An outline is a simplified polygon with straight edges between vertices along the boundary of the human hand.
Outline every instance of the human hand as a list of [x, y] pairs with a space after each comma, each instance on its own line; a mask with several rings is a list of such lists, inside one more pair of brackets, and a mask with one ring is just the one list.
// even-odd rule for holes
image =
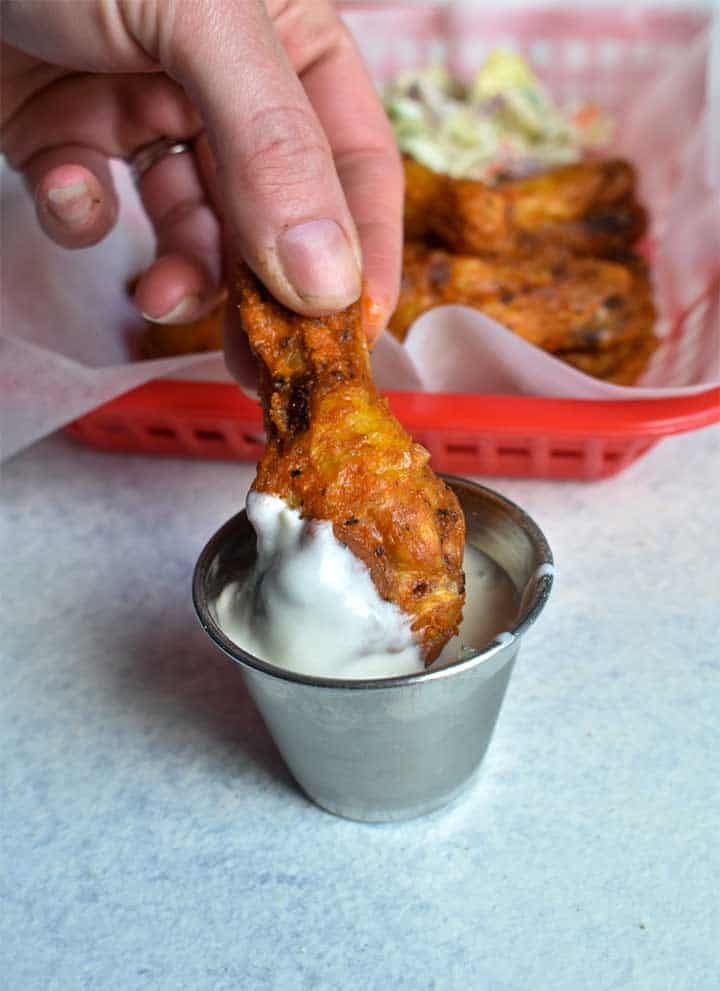
[[219, 0], [212, 4], [179, 0], [34, 0], [5, 0], [3, 7], [3, 78], [2, 148], [11, 166], [22, 172], [33, 195], [40, 223], [51, 239], [68, 248], [82, 248], [100, 241], [114, 225], [118, 207], [108, 162], [113, 157], [127, 159], [159, 137], [193, 140], [192, 153], [164, 157], [140, 178], [139, 193], [157, 235], [157, 258], [138, 282], [134, 298], [145, 315], [158, 322], [185, 323], [211, 308], [223, 281], [223, 258], [243, 257], [278, 299], [300, 313], [315, 315], [345, 307], [360, 295], [361, 270], [374, 306], [369, 336], [374, 340], [394, 307], [399, 279], [402, 214], [402, 174], [392, 134], [355, 47], [328, 0]]

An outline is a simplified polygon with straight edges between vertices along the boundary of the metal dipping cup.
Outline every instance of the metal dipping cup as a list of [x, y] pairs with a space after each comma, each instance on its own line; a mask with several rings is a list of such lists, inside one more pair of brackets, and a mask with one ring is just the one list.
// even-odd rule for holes
[[347, 680], [305, 676], [259, 660], [228, 639], [217, 624], [213, 604], [223, 587], [246, 571], [255, 558], [255, 534], [243, 511], [232, 518], [213, 536], [200, 555], [193, 578], [194, 603], [200, 622], [213, 641], [239, 666], [248, 689], [286, 763], [302, 790], [317, 804], [339, 816], [369, 822], [400, 820], [425, 814], [451, 801], [471, 783], [489, 744], [522, 637], [538, 617], [550, 594], [553, 572], [551, 551], [540, 529], [518, 506], [491, 490], [459, 478], [445, 478], [458, 497], [466, 517], [467, 541], [495, 560], [514, 582], [520, 603], [514, 625], [487, 644], [479, 644], [456, 663], [417, 674], [372, 680]]

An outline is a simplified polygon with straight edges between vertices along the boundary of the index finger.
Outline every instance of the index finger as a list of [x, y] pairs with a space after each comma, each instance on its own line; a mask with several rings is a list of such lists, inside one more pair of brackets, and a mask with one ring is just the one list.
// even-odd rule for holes
[[[379, 335], [397, 304], [401, 266], [403, 190], [403, 171], [391, 127], [355, 43], [347, 29], [327, 4], [324, 24], [309, 18], [306, 25], [284, 24], [282, 15], [275, 22], [275, 26], [327, 136], [348, 205], [355, 222], [362, 248], [364, 277], [370, 302], [370, 325], [366, 328], [372, 343]], [[301, 36], [303, 26], [309, 33], [321, 27], [325, 38], [313, 45]]]

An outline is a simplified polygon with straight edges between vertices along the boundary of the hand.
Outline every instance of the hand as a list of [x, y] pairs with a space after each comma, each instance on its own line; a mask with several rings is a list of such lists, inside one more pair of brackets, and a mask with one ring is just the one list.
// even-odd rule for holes
[[360, 296], [361, 270], [375, 311], [369, 337], [378, 335], [395, 304], [400, 270], [402, 174], [392, 134], [353, 41], [327, 0], [217, 0], [213, 4], [188, 0], [4, 1], [2, 148], [11, 166], [22, 172], [33, 195], [40, 223], [51, 239], [68, 248], [81, 248], [100, 241], [113, 226], [118, 208], [107, 159], [125, 158], [158, 138], [194, 139], [193, 153], [164, 157], [140, 179], [140, 194], [157, 236], [157, 258], [138, 283], [135, 300], [145, 315], [159, 322], [185, 323], [212, 307], [223, 279], [223, 257], [242, 256], [278, 299], [301, 314], [316, 315], [345, 307]]

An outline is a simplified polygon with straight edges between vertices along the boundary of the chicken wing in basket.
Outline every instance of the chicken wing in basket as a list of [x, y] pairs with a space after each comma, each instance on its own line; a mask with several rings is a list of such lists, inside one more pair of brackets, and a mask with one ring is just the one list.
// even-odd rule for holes
[[[462, 304], [477, 308], [531, 343], [564, 358], [566, 353], [598, 357], [606, 352], [655, 339], [653, 335], [654, 310], [650, 283], [644, 262], [638, 256], [628, 255], [621, 262], [595, 258], [548, 256], [521, 263], [457, 255], [412, 242], [405, 247], [402, 287], [398, 306], [390, 321], [390, 329], [398, 339], [403, 340], [412, 322], [431, 307], [443, 304]], [[596, 362], [576, 360], [570, 362], [585, 371], [603, 377], [607, 369]]]
[[434, 236], [449, 250], [486, 257], [523, 259], [553, 249], [579, 255], [611, 256], [632, 246], [645, 231], [646, 213], [635, 197], [635, 174], [631, 164], [621, 160], [590, 160], [555, 168], [527, 178], [502, 180], [491, 186], [477, 180], [457, 179], [434, 173], [417, 162], [405, 159], [406, 194], [405, 223], [407, 236], [411, 238]]

